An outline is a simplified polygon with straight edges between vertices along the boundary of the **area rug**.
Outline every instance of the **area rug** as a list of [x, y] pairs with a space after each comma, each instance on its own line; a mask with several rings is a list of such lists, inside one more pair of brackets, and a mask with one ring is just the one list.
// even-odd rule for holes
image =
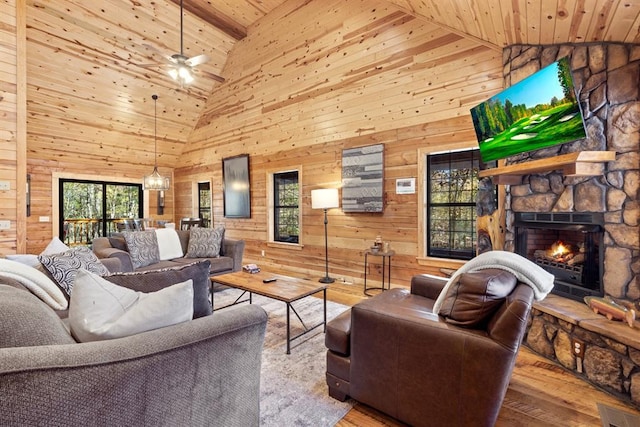
[[[269, 315], [262, 358], [260, 401], [261, 426], [334, 426], [353, 406], [353, 401], [340, 402], [329, 397], [325, 379], [326, 363], [326, 348], [324, 344], [324, 335], [322, 326], [291, 343], [291, 354], [286, 355], [286, 303], [259, 296], [253, 294], [253, 303], [262, 306]], [[322, 319], [322, 298], [307, 297], [292, 304], [307, 326], [317, 325]], [[219, 307], [233, 302], [242, 292], [234, 289], [229, 289], [215, 293], [215, 306]], [[327, 301], [327, 321], [333, 318], [350, 307]], [[291, 316], [291, 335], [295, 336], [303, 330], [299, 321], [292, 311]]]

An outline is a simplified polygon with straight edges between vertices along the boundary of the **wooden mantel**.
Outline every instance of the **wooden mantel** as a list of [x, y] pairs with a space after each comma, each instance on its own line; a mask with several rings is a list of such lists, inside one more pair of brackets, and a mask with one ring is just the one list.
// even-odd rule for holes
[[520, 184], [522, 176], [528, 174], [561, 170], [565, 176], [595, 176], [604, 174], [604, 162], [615, 160], [616, 151], [582, 151], [580, 152], [570, 153], [552, 157], [520, 163], [484, 170], [479, 172], [479, 177], [492, 177], [493, 184], [500, 185], [513, 185]]

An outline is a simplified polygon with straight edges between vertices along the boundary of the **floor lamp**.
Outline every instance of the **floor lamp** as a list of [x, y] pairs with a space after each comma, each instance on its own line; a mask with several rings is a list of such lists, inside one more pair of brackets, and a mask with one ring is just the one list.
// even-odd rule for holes
[[312, 203], [312, 209], [324, 209], [325, 248], [325, 276], [318, 281], [321, 283], [333, 283], [334, 279], [328, 276], [328, 247], [327, 226], [328, 222], [327, 217], [327, 210], [331, 208], [335, 208], [339, 207], [338, 189], [334, 188], [330, 188], [328, 189], [317, 189], [311, 191]]

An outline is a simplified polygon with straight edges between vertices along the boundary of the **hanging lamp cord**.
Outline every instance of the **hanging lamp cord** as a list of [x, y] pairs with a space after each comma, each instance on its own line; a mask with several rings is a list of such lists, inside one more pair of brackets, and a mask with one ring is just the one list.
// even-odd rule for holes
[[151, 96], [154, 100], [154, 168], [158, 169], [157, 168], [157, 102], [158, 96], [155, 94]]

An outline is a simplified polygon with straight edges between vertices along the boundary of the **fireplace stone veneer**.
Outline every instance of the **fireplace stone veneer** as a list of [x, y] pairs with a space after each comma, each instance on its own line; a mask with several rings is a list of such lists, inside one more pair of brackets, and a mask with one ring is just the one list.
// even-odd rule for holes
[[[577, 92], [581, 105], [588, 135], [586, 139], [508, 158], [506, 164], [514, 164], [580, 151], [616, 151], [616, 160], [606, 163], [604, 175], [592, 177], [568, 177], [557, 171], [522, 176], [521, 184], [504, 186], [505, 232], [505, 250], [516, 251], [516, 213], [597, 213], [603, 217], [601, 249], [603, 294], [640, 309], [640, 185], [640, 46], [627, 44], [595, 43], [546, 46], [511, 46], [503, 50], [505, 88], [564, 56], [569, 56]], [[579, 376], [640, 408], [640, 322], [633, 328], [591, 312], [585, 303], [550, 294], [545, 300], [535, 303], [525, 341], [528, 347], [572, 371]], [[578, 358], [572, 349], [574, 339], [584, 343], [584, 358]]]

